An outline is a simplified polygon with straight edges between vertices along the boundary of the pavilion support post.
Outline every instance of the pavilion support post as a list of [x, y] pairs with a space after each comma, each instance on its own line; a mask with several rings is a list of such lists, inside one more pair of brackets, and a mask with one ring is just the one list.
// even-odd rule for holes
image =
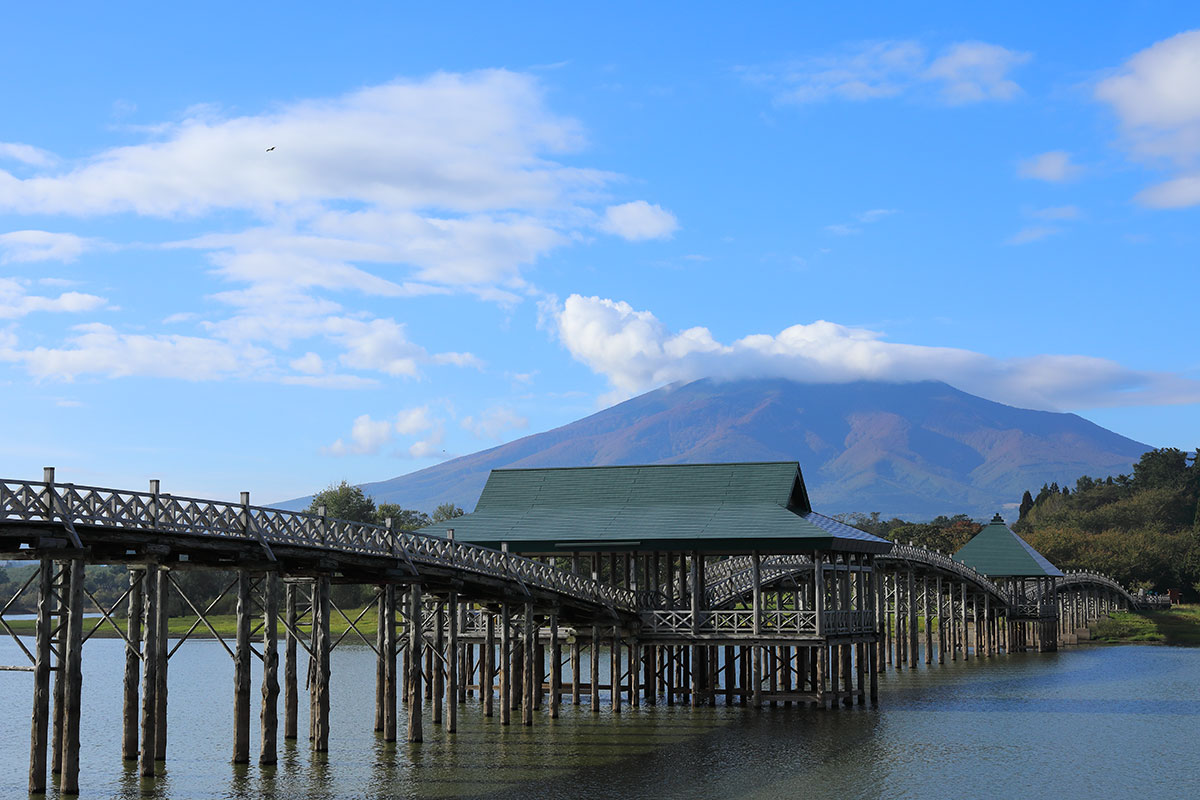
[[449, 628], [446, 654], [447, 658], [447, 678], [450, 690], [446, 693], [446, 704], [445, 727], [447, 733], [456, 733], [457, 719], [457, 707], [459, 699], [459, 643], [458, 639], [459, 605], [457, 594], [451, 591], [448, 598], [447, 609], [447, 619]]
[[550, 655], [550, 699], [549, 714], [552, 719], [559, 718], [562, 689], [562, 661], [561, 644], [558, 631], [558, 614], [555, 612], [550, 614], [549, 621], [549, 630], [551, 650]]
[[[34, 691], [31, 726], [28, 788], [31, 795], [45, 792], [47, 781], [47, 748], [49, 735], [50, 683], [52, 664], [51, 629], [54, 565], [51, 559], [42, 558], [38, 567], [37, 617], [35, 631]], [[134, 691], [132, 715], [136, 718], [137, 702], [138, 653], [134, 651], [133, 687]], [[125, 713], [125, 734], [123, 745], [128, 759], [130, 710], [127, 687]], [[131, 591], [130, 633], [140, 609], [140, 596], [138, 605], [134, 605]], [[132, 588], [140, 586], [132, 569], [129, 574]], [[133, 747], [136, 752], [137, 730], [133, 728]], [[126, 686], [129, 681], [129, 661], [127, 655], [126, 670]]]
[[870, 648], [863, 643], [854, 644], [855, 652], [855, 663], [857, 678], [857, 701], [859, 705], [865, 705], [866, 699], [867, 652]]
[[397, 705], [399, 681], [398, 666], [398, 641], [396, 623], [397, 599], [396, 584], [389, 583], [383, 588], [384, 612], [378, 623], [384, 632], [383, 641], [385, 676], [384, 719], [384, 742], [395, 742], [398, 734], [398, 709]]
[[611, 706], [614, 713], [620, 713], [622, 705], [622, 668], [621, 659], [622, 645], [620, 628], [614, 624], [610, 648], [610, 694]]
[[855, 691], [854, 678], [855, 670], [852, 661], [854, 646], [851, 644], [845, 644], [840, 647], [842, 658], [842, 679], [844, 695], [842, 705], [848, 707], [853, 705], [854, 700], [853, 696]]
[[512, 642], [512, 653], [510, 657], [512, 672], [512, 678], [510, 682], [511, 692], [511, 711], [520, 712], [524, 696], [525, 678], [525, 662], [524, 635], [521, 619], [517, 623], [516, 635]]
[[763, 647], [756, 645], [751, 646], [752, 659], [753, 659], [751, 680], [752, 706], [757, 709], [762, 709], [763, 651]]
[[158, 658], [157, 660], [159, 628], [157, 624], [159, 597], [158, 565], [152, 563], [147, 566], [144, 581], [144, 616], [145, 624], [144, 661], [142, 685], [141, 746], [139, 757], [139, 769], [141, 777], [152, 777], [156, 774], [155, 756], [156, 750], [155, 741], [157, 729], [156, 720], [156, 703]]
[[499, 658], [500, 670], [500, 725], [510, 725], [512, 680], [511, 633], [511, 612], [508, 604], [504, 602], [501, 606], [501, 637]]
[[675, 688], [674, 659], [675, 647], [668, 645], [659, 648], [662, 657], [661, 670], [663, 674], [666, 702], [668, 706], [673, 706], [675, 702]]
[[234, 719], [234, 733], [233, 764], [249, 764], [251, 685], [251, 673], [250, 666], [251, 652], [250, 639], [251, 619], [250, 596], [250, 574], [244, 569], [238, 569], [237, 574], [236, 629]]
[[734, 696], [736, 667], [735, 660], [735, 647], [727, 644], [724, 648], [724, 701], [726, 706], [732, 705]]
[[[126, 655], [124, 677], [122, 756], [125, 761], [136, 761], [138, 754], [139, 681], [142, 663], [140, 652], [142, 636], [142, 618], [144, 578], [144, 570], [129, 569], [128, 576], [130, 589], [128, 598]], [[48, 591], [49, 583], [47, 579], [46, 586]], [[39, 603], [39, 622], [41, 612]], [[49, 562], [43, 561], [43, 567]]]
[[68, 603], [68, 615], [66, 635], [66, 658], [60, 665], [60, 674], [65, 675], [64, 715], [60, 790], [63, 795], [77, 795], [79, 791], [79, 759], [80, 747], [82, 668], [84, 581], [85, 574], [83, 558], [74, 558], [69, 562]]
[[826, 691], [828, 666], [828, 647], [823, 645], [814, 648], [815, 676], [815, 691], [818, 707], [823, 709], [828, 707], [828, 700]]
[[570, 666], [572, 679], [571, 694], [571, 704], [577, 706], [581, 704], [581, 658], [580, 645], [577, 635], [570, 645]]
[[278, 702], [280, 690], [278, 676], [279, 655], [278, 650], [278, 592], [279, 578], [278, 573], [273, 571], [265, 574], [262, 587], [263, 599], [263, 647], [262, 702], [260, 714], [260, 749], [259, 762], [262, 767], [277, 764], [278, 726]]
[[640, 667], [641, 663], [640, 656], [641, 647], [636, 637], [631, 637], [628, 646], [629, 701], [631, 706], [637, 709], [640, 705]]
[[298, 622], [297, 603], [298, 588], [294, 582], [288, 581], [285, 585], [285, 622], [284, 673], [284, 738], [288, 740], [298, 739], [298, 694], [297, 671], [297, 639], [295, 634]]
[[600, 679], [600, 626], [593, 626], [590, 648], [590, 673], [589, 678], [591, 712], [600, 713], [600, 695], [599, 691]]
[[535, 682], [540, 691], [541, 678], [539, 668], [535, 668], [535, 658], [538, 642], [537, 637], [538, 629], [532, 603], [526, 603], [523, 616], [524, 648], [522, 726], [533, 726], [535, 699]]

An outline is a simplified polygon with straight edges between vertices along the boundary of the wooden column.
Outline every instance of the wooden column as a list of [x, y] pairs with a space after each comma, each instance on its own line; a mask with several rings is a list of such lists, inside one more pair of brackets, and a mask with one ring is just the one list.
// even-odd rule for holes
[[551, 650], [550, 659], [550, 707], [549, 711], [551, 719], [558, 718], [562, 689], [562, 669], [561, 646], [558, 634], [558, 613], [551, 613], [549, 621]]
[[421, 620], [422, 616], [421, 585], [412, 584], [409, 594], [408, 625], [408, 642], [409, 652], [407, 660], [409, 681], [406, 692], [407, 698], [408, 723], [407, 738], [408, 742], [419, 742], [423, 741], [422, 722], [422, 709], [423, 697], [421, 683], [421, 669], [423, 636]]
[[600, 630], [599, 626], [593, 626], [590, 653], [591, 660], [589, 681], [591, 689], [591, 712], [600, 713], [599, 673], [600, 659]]
[[[47, 748], [49, 735], [50, 683], [52, 664], [51, 628], [54, 565], [51, 559], [42, 558], [39, 563], [37, 613], [35, 632], [34, 690], [30, 742], [30, 757], [28, 779], [29, 794], [39, 794], [45, 792], [47, 781]], [[136, 717], [136, 688], [138, 659], [134, 651], [134, 706], [132, 714]], [[128, 720], [130, 712], [127, 703], [125, 711], [126, 728], [125, 747], [128, 747]], [[136, 750], [137, 737], [136, 727], [133, 732], [133, 746]], [[140, 609], [140, 603], [131, 615], [131, 619], [136, 617]], [[131, 570], [129, 579], [134, 580], [135, 573]], [[128, 659], [126, 678], [128, 682]]]
[[572, 705], [578, 706], [581, 702], [581, 659], [580, 644], [578, 640], [578, 633], [575, 638], [570, 647], [570, 666], [572, 678], [571, 699]]
[[446, 716], [445, 728], [447, 733], [456, 733], [457, 719], [457, 710], [459, 690], [459, 647], [458, 634], [459, 606], [457, 594], [451, 591], [447, 605], [447, 618], [449, 629], [447, 656], [447, 677], [449, 690], [446, 694]]
[[159, 598], [158, 565], [148, 564], [144, 581], [144, 609], [145, 633], [142, 689], [141, 742], [139, 769], [141, 777], [153, 777], [156, 771], [155, 758], [156, 750], [155, 741], [157, 729], [155, 696], [157, 691], [158, 645], [159, 627], [157, 623]]
[[967, 615], [967, 585], [965, 581], [961, 584], [961, 618], [963, 655], [964, 661], [970, 658], [970, 634]]
[[169, 646], [170, 574], [167, 568], [160, 567], [157, 577], [159, 588], [159, 600], [157, 612], [158, 635], [157, 646], [158, 671], [156, 676], [157, 684], [155, 700], [156, 734], [155, 741], [155, 761], [165, 761], [168, 741], [167, 731]]
[[614, 713], [620, 713], [622, 701], [621, 692], [621, 672], [621, 653], [622, 647], [619, 627], [614, 625], [612, 638], [610, 646], [610, 693], [611, 705]]
[[288, 581], [285, 585], [285, 620], [284, 693], [284, 739], [295, 740], [298, 736], [298, 696], [297, 673], [297, 639], [295, 633], [298, 624], [297, 603], [297, 585]]
[[249, 764], [251, 672], [250, 665], [251, 654], [250, 637], [251, 621], [250, 574], [244, 569], [238, 569], [237, 575], [236, 634], [235, 666], [234, 731], [233, 764]]
[[763, 647], [754, 644], [751, 648], [753, 662], [752, 667], [751, 684], [752, 703], [754, 708], [762, 708], [762, 692], [763, 666], [762, 662], [763, 654]]
[[378, 733], [383, 731], [385, 726], [386, 685], [385, 640], [386, 635], [384, 622], [386, 601], [383, 588], [379, 587], [376, 599], [377, 622], [376, 627], [375, 645], [376, 655], [375, 689], [374, 731]]
[[58, 668], [54, 670], [52, 695], [51, 728], [51, 750], [50, 771], [56, 775], [61, 771], [66, 679], [61, 668], [65, 661], [66, 653], [67, 609], [69, 578], [69, 563], [64, 561], [58, 563], [56, 568], [54, 606], [54, 615], [55, 622], [52, 626], [52, 646], [55, 662]]
[[945, 636], [946, 631], [943, 610], [942, 579], [940, 575], [935, 578], [936, 606], [935, 612], [937, 617], [937, 663], [942, 664], [945, 662], [946, 647]]
[[327, 752], [330, 732], [330, 660], [332, 643], [330, 632], [330, 580], [326, 575], [316, 578], [315, 590], [317, 595], [314, 626], [317, 630], [315, 700], [315, 719], [313, 745], [313, 751], [320, 753]]
[[535, 657], [537, 650], [537, 626], [532, 603], [525, 603], [523, 618], [524, 642], [524, 650], [522, 722], [523, 726], [532, 726], [534, 713], [535, 699], [535, 682], [539, 691], [541, 683], [540, 667], [535, 667]]
[[924, 662], [927, 666], [932, 663], [932, 652], [933, 648], [932, 635], [932, 620], [930, 612], [929, 579], [927, 575], [922, 577], [923, 613], [924, 629], [924, 643], [925, 647], [924, 658]]
[[480, 686], [483, 703], [484, 716], [489, 718], [493, 716], [494, 710], [495, 645], [495, 616], [490, 610], [484, 609], [485, 621], [485, 639], [483, 648], [480, 678]]
[[511, 621], [510, 608], [507, 603], [501, 603], [501, 639], [499, 659], [501, 673], [500, 678], [500, 720], [502, 726], [510, 724], [512, 682], [511, 635]]
[[398, 734], [398, 710], [397, 703], [400, 677], [398, 667], [398, 641], [396, 624], [397, 598], [396, 585], [389, 583], [384, 588], [384, 616], [379, 622], [384, 631], [383, 643], [384, 649], [385, 679], [384, 742], [395, 742]]
[[908, 667], [915, 669], [918, 663], [919, 647], [919, 637], [915, 582], [915, 572], [910, 569], [907, 575], [907, 596], [908, 612], [907, 617], [908, 631]]
[[263, 668], [261, 694], [260, 729], [260, 753], [259, 762], [262, 767], [277, 764], [278, 724], [278, 702], [280, 690], [278, 676], [279, 655], [278, 650], [278, 595], [279, 579], [278, 572], [265, 573], [262, 586], [263, 602]]
[[124, 679], [122, 753], [123, 760], [136, 761], [138, 754], [139, 695], [139, 681], [142, 663], [140, 652], [140, 646], [142, 638], [142, 618], [144, 581], [145, 571], [132, 569], [127, 571], [130, 588], [128, 600], [127, 621], [127, 637]]
[[59, 667], [66, 678], [65, 688], [62, 757], [60, 780], [60, 792], [66, 795], [79, 794], [79, 761], [81, 716], [82, 662], [84, 595], [85, 567], [82, 558], [74, 558], [69, 563], [69, 592], [66, 646], [66, 659]]
[[446, 642], [445, 633], [446, 615], [445, 604], [439, 601], [435, 603], [434, 626], [434, 649], [431, 661], [432, 667], [431, 683], [432, 687], [431, 712], [431, 721], [435, 726], [443, 723], [443, 702], [445, 686], [445, 668]]

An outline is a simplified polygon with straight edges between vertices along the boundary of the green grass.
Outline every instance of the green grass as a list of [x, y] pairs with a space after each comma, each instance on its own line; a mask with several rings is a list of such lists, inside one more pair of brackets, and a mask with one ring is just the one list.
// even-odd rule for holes
[[1100, 621], [1093, 627], [1092, 640], [1113, 643], [1156, 643], [1170, 645], [1200, 647], [1200, 605], [1177, 605], [1166, 611], [1122, 612], [1113, 614], [1110, 619]]

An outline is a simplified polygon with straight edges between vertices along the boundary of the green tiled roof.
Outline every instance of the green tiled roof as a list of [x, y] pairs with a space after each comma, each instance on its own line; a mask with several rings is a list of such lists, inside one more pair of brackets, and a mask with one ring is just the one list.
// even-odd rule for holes
[[990, 577], [1032, 577], [1063, 576], [1062, 572], [1009, 528], [998, 513], [990, 523], [958, 551], [954, 554], [954, 558]]
[[496, 547], [505, 542], [513, 552], [537, 553], [606, 550], [702, 550], [708, 552], [745, 552], [756, 549], [772, 552], [798, 552], [822, 549], [839, 549], [863, 552], [887, 552], [890, 542], [812, 512], [797, 462], [492, 470], [474, 513], [425, 529], [425, 533], [444, 535], [446, 528], [454, 528], [456, 540]]

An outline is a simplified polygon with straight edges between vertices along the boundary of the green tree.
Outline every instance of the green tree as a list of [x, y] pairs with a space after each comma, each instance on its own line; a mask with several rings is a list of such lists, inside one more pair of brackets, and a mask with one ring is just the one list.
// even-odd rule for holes
[[1020, 505], [1019, 510], [1018, 520], [1023, 520], [1029, 511], [1034, 505], [1034, 501], [1029, 490], [1026, 490], [1023, 495]]
[[393, 527], [398, 530], [410, 531], [419, 529], [427, 526], [433, 522], [428, 515], [423, 512], [411, 509], [406, 509], [395, 503], [379, 503], [376, 508], [375, 514], [377, 524], [384, 524], [389, 517], [393, 520]]
[[455, 518], [463, 516], [464, 512], [462, 508], [450, 502], [439, 505], [434, 511], [432, 521], [435, 523], [443, 522]]
[[355, 522], [371, 523], [376, 521], [374, 499], [365, 495], [360, 487], [352, 486], [343, 479], [340, 483], [334, 484], [314, 495], [308, 509], [309, 513], [317, 513], [323, 505], [328, 517]]

